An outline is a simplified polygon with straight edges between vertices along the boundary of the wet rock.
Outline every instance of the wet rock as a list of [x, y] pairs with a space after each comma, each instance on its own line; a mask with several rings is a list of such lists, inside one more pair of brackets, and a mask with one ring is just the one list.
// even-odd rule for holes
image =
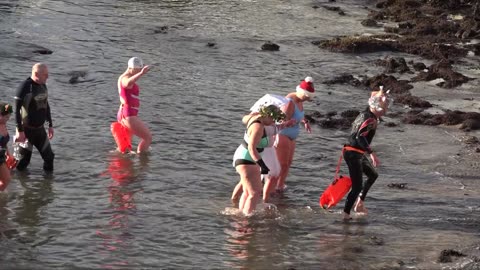
[[348, 84], [354, 86], [359, 86], [362, 84], [360, 80], [356, 79], [353, 75], [349, 74], [343, 74], [341, 75], [336, 77], [330, 80], [328, 80], [321, 83], [329, 85], [334, 84]]
[[451, 249], [445, 249], [447, 250], [443, 250], [440, 255], [438, 261], [441, 263], [448, 263], [453, 261], [452, 257], [465, 257], [466, 255], [458, 251]]
[[319, 126], [323, 128], [336, 129], [348, 129], [350, 128], [353, 121], [351, 121], [347, 119], [342, 119], [338, 118], [332, 119], [334, 118], [329, 118], [327, 119], [322, 119], [318, 121]]
[[[472, 112], [467, 113], [456, 110], [454, 111], [447, 110], [444, 114], [438, 114], [434, 115], [419, 111], [413, 110], [403, 115], [402, 122], [408, 124], [429, 125], [433, 125], [433, 126], [442, 124], [445, 125], [457, 125], [461, 124], [460, 129], [463, 125], [466, 129], [472, 122], [476, 123], [480, 121], [480, 113]], [[472, 130], [474, 126], [472, 124], [471, 128]]]
[[384, 240], [381, 238], [374, 236], [373, 236], [369, 238], [369, 242], [370, 244], [380, 246], [384, 245]]
[[54, 52], [48, 49], [38, 49], [31, 52], [35, 53], [42, 54], [44, 55], [47, 54], [51, 54]]
[[330, 118], [338, 114], [337, 113], [336, 111], [330, 111], [326, 113], [326, 117]]
[[412, 108], [428, 108], [433, 107], [431, 103], [418, 97], [414, 96], [413, 96], [409, 93], [405, 93], [407, 94], [396, 95], [394, 101], [394, 103], [396, 103], [410, 106]]
[[261, 46], [261, 50], [266, 51], [279, 51], [280, 47], [280, 46], [276, 44], [269, 41], [265, 43]]
[[403, 73], [410, 72], [410, 70], [404, 58], [400, 57], [395, 58], [387, 57], [383, 59], [375, 61], [376, 64], [380, 66], [384, 66], [385, 68], [385, 72], [388, 73], [396, 73], [394, 72]]
[[460, 125], [460, 129], [465, 131], [478, 130], [480, 129], [480, 120], [476, 119], [467, 119]]
[[75, 84], [84, 81], [87, 75], [87, 71], [72, 71], [66, 74], [69, 76], [70, 76], [70, 78], [68, 82], [71, 84]]
[[396, 123], [392, 122], [386, 122], [384, 125], [388, 127], [395, 127], [398, 125]]
[[345, 12], [341, 10], [341, 11], [338, 12], [339, 15], [344, 16], [347, 14]]
[[338, 12], [341, 11], [341, 8], [336, 6], [322, 6], [323, 8], [327, 10], [332, 11]]
[[405, 189], [407, 185], [407, 183], [391, 183], [387, 185], [390, 188], [401, 189]]
[[345, 110], [347, 111], [343, 111], [340, 115], [341, 117], [349, 119], [353, 119], [354, 120], [360, 113], [360, 111], [356, 110]]
[[416, 111], [410, 111], [403, 116], [402, 122], [406, 124], [421, 125], [434, 125], [432, 126], [440, 125], [442, 122], [442, 116], [438, 117], [438, 115], [434, 116], [430, 114]]
[[167, 26], [161, 26], [155, 29], [154, 30], [154, 34], [166, 34], [168, 31], [169, 27]]
[[312, 115], [306, 114], [305, 114], [305, 120], [309, 121], [308, 122], [313, 124], [317, 122], [316, 121], [315, 119]]
[[394, 98], [396, 98], [396, 95], [402, 94], [409, 93], [409, 90], [413, 88], [413, 86], [409, 84], [409, 82], [405, 80], [398, 80], [393, 76], [384, 74], [380, 74], [369, 78], [361, 82], [369, 89], [375, 89], [382, 85], [383, 85], [385, 90], [390, 90], [390, 93], [394, 95]]
[[444, 88], [453, 88], [469, 81], [469, 78], [457, 72], [453, 71], [451, 64], [445, 61], [443, 61], [438, 63], [434, 64], [429, 67], [427, 72], [422, 72], [418, 75], [411, 79], [412, 82], [423, 81], [429, 81], [441, 78], [445, 81], [437, 84], [437, 85]]
[[353, 53], [366, 53], [384, 51], [397, 51], [397, 47], [396, 43], [395, 36], [385, 35], [379, 35], [375, 36], [363, 36], [341, 37], [336, 38], [329, 40], [320, 41], [318, 46], [323, 49], [327, 49], [334, 52]]
[[403, 22], [398, 24], [398, 28], [403, 29], [410, 29], [414, 28], [415, 25], [409, 22]]
[[426, 66], [425, 64], [420, 62], [415, 62], [417, 63], [413, 63], [413, 68], [417, 71], [423, 71], [428, 68]]
[[[375, 21], [382, 20], [388, 20], [399, 23], [397, 28], [388, 26], [384, 28], [387, 33], [394, 33], [401, 36], [392, 37], [391, 40], [380, 42], [381, 44], [371, 42], [370, 51], [381, 51], [388, 50], [405, 52], [436, 60], [454, 60], [467, 55], [470, 45], [461, 45], [468, 43], [460, 41], [467, 41], [473, 38], [480, 38], [480, 5], [478, 0], [460, 0], [456, 1], [450, 0], [443, 4], [437, 4], [443, 1], [439, 0], [437, 2], [422, 0], [390, 0], [377, 2], [376, 7], [381, 10], [370, 11], [368, 18]], [[355, 42], [352, 46], [359, 45], [359, 48], [351, 48], [345, 45], [343, 50], [339, 49], [340, 45], [329, 45], [334, 47], [332, 51], [346, 51], [354, 53], [361, 53], [367, 51], [363, 48], [365, 40], [359, 42]], [[371, 36], [372, 39], [382, 39], [382, 36]], [[365, 24], [374, 23], [371, 21], [364, 21]], [[448, 14], [456, 14], [454, 17]]]

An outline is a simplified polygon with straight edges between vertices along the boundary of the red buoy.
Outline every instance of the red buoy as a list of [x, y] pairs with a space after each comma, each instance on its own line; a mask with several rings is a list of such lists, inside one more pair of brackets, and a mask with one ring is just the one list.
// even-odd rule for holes
[[111, 131], [118, 148], [118, 149], [121, 153], [125, 153], [128, 149], [130, 151], [132, 150], [131, 141], [131, 135], [129, 129], [120, 123], [118, 122], [113, 122], [111, 125]]
[[17, 160], [12, 156], [11, 155], [7, 155], [6, 160], [6, 165], [9, 170], [10, 168], [10, 170], [15, 168], [17, 164]]
[[323, 193], [320, 197], [319, 203], [322, 208], [328, 209], [334, 206], [344, 197], [346, 193], [348, 193], [352, 185], [350, 177], [346, 176], [341, 176], [334, 180]]

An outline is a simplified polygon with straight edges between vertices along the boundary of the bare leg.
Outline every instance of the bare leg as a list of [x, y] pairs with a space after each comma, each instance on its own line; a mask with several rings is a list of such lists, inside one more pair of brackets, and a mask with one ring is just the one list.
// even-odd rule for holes
[[241, 177], [241, 181], [244, 192], [240, 201], [240, 205], [242, 205], [242, 200], [244, 200], [243, 206], [241, 210], [246, 215], [250, 215], [255, 210], [258, 203], [261, 197], [262, 189], [261, 177], [260, 172], [258, 166], [246, 165], [238, 165], [236, 168]]
[[263, 200], [264, 202], [268, 202], [270, 195], [274, 190], [277, 185], [278, 177], [266, 176], [265, 177], [265, 184], [263, 188]]
[[287, 136], [281, 135], [279, 137], [279, 142], [277, 148], [276, 147], [277, 152], [277, 156], [280, 163], [281, 169], [279, 178], [277, 184], [277, 190], [283, 191], [285, 187], [285, 182], [288, 175], [291, 164], [292, 164], [295, 146], [295, 141], [290, 139]]
[[239, 199], [242, 194], [243, 191], [241, 182], [239, 182], [235, 187], [231, 198], [232, 202], [236, 203]]
[[152, 136], [150, 131], [144, 122], [140, 120], [141, 119], [136, 116], [129, 116], [131, 117], [127, 117], [122, 120], [122, 124], [129, 128], [132, 134], [137, 136], [142, 139], [141, 140], [139, 144], [137, 149], [137, 153], [142, 153], [147, 151], [152, 141]]
[[0, 180], [1, 184], [0, 187], [0, 191], [4, 191], [8, 185], [11, 179], [10, 172], [10, 171], [7, 167], [5, 161], [4, 163], [0, 165]]

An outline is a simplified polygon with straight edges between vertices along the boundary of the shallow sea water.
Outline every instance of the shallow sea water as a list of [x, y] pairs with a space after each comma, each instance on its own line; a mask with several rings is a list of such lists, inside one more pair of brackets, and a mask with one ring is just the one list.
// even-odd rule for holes
[[[50, 67], [49, 96], [56, 133], [52, 143], [56, 156], [54, 175], [44, 175], [37, 152], [27, 173], [15, 173], [7, 192], [0, 194], [0, 268], [7, 269], [309, 269], [442, 269], [437, 260], [442, 249], [473, 247], [479, 243], [480, 183], [453, 176], [439, 169], [457, 161], [457, 154], [464, 147], [457, 138], [463, 134], [453, 129], [404, 125], [397, 119], [385, 119], [399, 124], [396, 128], [381, 126], [373, 143], [382, 163], [379, 178], [369, 194], [367, 205], [371, 213], [348, 224], [341, 222], [341, 202], [331, 213], [318, 208], [318, 197], [332, 180], [337, 159], [348, 131], [327, 130], [314, 125], [312, 134], [301, 133], [286, 193], [274, 201], [276, 208], [247, 219], [237, 214], [229, 199], [238, 177], [231, 165], [231, 158], [243, 135], [241, 117], [259, 97], [266, 93], [288, 94], [305, 75], [312, 75], [318, 83], [341, 73], [373, 75], [383, 72], [371, 62], [389, 54], [347, 55], [319, 50], [311, 41], [356, 33], [374, 33], [382, 30], [364, 28], [359, 22], [368, 14], [363, 1], [344, 1], [336, 4], [346, 11], [347, 17], [312, 5], [323, 4], [315, 1], [212, 1], [90, 1], [61, 0], [23, 1], [0, 1], [0, 16], [2, 99], [12, 101], [17, 84], [29, 76], [32, 63], [41, 61]], [[154, 139], [151, 153], [147, 158], [115, 153], [109, 126], [115, 119], [118, 103], [116, 80], [131, 56], [141, 56], [153, 69], [138, 82], [141, 88], [141, 118], [150, 126]], [[349, 86], [335, 85], [330, 87], [317, 83], [317, 101], [305, 105], [307, 111], [339, 111], [364, 108], [366, 92]], [[479, 100], [478, 85], [470, 83], [455, 92]], [[434, 99], [438, 89], [428, 84], [415, 84], [415, 90]], [[269, 40], [281, 45], [280, 52], [261, 52], [260, 45]], [[51, 56], [30, 53], [37, 45], [53, 50]], [[69, 84], [70, 72], [87, 72], [76, 84]], [[450, 103], [440, 102], [439, 106], [466, 107], [459, 97]], [[404, 190], [388, 188], [390, 183], [407, 183]], [[8, 126], [13, 136], [13, 118]], [[480, 111], [473, 103], [471, 111]]]

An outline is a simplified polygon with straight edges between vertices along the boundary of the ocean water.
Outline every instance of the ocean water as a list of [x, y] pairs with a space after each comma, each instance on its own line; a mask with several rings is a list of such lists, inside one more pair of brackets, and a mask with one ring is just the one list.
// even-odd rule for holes
[[[423, 127], [400, 124], [399, 119], [385, 117], [386, 121], [397, 123], [396, 127], [380, 126], [373, 144], [380, 157], [379, 178], [371, 190], [366, 205], [371, 213], [348, 224], [341, 222], [342, 202], [331, 213], [318, 208], [318, 197], [333, 179], [336, 163], [348, 131], [322, 129], [314, 125], [312, 134], [302, 133], [298, 140], [294, 163], [287, 181], [288, 189], [283, 196], [274, 200], [278, 210], [263, 212], [249, 219], [237, 214], [230, 201], [230, 195], [238, 179], [230, 160], [243, 135], [242, 116], [258, 98], [266, 93], [287, 94], [307, 75], [315, 77], [318, 94], [314, 102], [305, 105], [306, 111], [340, 111], [364, 108], [366, 91], [343, 85], [327, 86], [319, 83], [341, 73], [371, 76], [383, 72], [371, 62], [389, 55], [418, 59], [411, 55], [380, 53], [357, 55], [331, 53], [312, 45], [312, 41], [357, 33], [376, 34], [382, 30], [365, 28], [359, 23], [367, 14], [364, 1], [343, 1], [331, 4], [316, 1], [264, 0], [223, 1], [87, 0], [0, 0], [0, 51], [1, 99], [12, 102], [16, 87], [29, 76], [33, 62], [45, 62], [51, 71], [48, 84], [55, 131], [52, 143], [56, 156], [54, 175], [44, 175], [39, 154], [35, 152], [28, 173], [15, 172], [7, 192], [0, 194], [0, 269], [393, 269], [443, 269], [437, 260], [442, 249], [476, 247], [480, 241], [480, 186], [478, 176], [440, 169], [458, 161], [457, 153], [464, 148], [458, 138], [464, 134], [453, 128]], [[119, 105], [116, 82], [131, 56], [138, 56], [153, 67], [139, 82], [141, 103], [140, 116], [154, 133], [151, 154], [146, 157], [116, 154], [110, 127]], [[444, 107], [480, 111], [478, 104], [465, 104], [465, 97], [479, 99], [478, 83], [471, 81], [450, 94], [429, 83], [416, 83], [413, 90], [435, 102], [439, 94], [452, 100], [438, 101], [437, 110]], [[266, 40], [280, 44], [279, 52], [264, 52], [259, 49]], [[339, 5], [348, 16], [312, 6]], [[45, 55], [32, 53], [39, 46], [52, 50], [53, 54]], [[84, 74], [75, 84], [69, 82], [73, 72]], [[407, 183], [403, 190], [389, 188], [390, 183]], [[467, 66], [460, 66], [467, 76], [479, 76]], [[9, 122], [10, 134], [14, 134], [14, 119]], [[395, 104], [392, 111], [405, 110]]]

